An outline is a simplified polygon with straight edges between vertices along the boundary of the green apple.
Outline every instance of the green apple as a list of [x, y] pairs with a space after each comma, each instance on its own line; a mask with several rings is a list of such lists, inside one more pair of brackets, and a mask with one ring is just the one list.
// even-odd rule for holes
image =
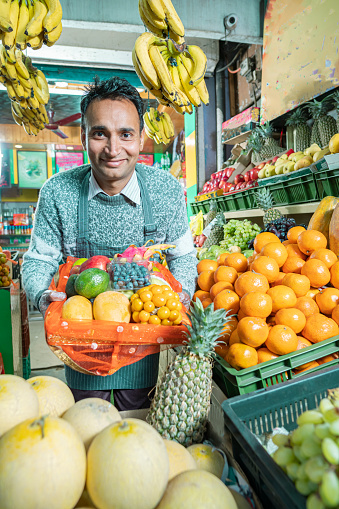
[[303, 153], [301, 152], [300, 154], [296, 154], [292, 159], [293, 162], [295, 163], [299, 161], [300, 160], [305, 157]]
[[276, 165], [275, 168], [275, 174], [278, 175], [282, 174], [283, 173], [283, 169], [285, 165], [283, 162], [282, 164]]
[[271, 176], [275, 175], [275, 166], [273, 165], [268, 165], [268, 167], [266, 167], [265, 172], [265, 177], [271, 177]]
[[288, 160], [293, 161], [295, 161], [295, 157], [297, 157], [301, 155], [303, 156], [305, 154], [301, 151], [297, 151], [299, 152], [294, 152], [289, 155]]
[[284, 165], [283, 170], [283, 172], [284, 174], [294, 171], [294, 167], [295, 163], [293, 161], [289, 161]]
[[263, 167], [258, 173], [258, 178], [260, 179], [265, 178], [265, 170]]
[[282, 155], [281, 154], [280, 158], [286, 161], [287, 159], [288, 161], [288, 157], [286, 153]]

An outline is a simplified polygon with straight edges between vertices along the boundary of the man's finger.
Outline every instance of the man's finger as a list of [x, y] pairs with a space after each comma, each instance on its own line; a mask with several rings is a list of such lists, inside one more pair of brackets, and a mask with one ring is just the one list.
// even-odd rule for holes
[[60, 292], [52, 291], [49, 296], [50, 301], [63, 301], [67, 297], [65, 293], [64, 292]]

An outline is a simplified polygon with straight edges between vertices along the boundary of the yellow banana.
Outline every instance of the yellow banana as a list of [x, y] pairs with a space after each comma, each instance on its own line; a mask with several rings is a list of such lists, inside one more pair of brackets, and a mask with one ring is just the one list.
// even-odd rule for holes
[[192, 58], [194, 63], [193, 68], [191, 73], [191, 77], [190, 84], [195, 86], [201, 82], [206, 72], [207, 64], [207, 58], [205, 54], [199, 46], [192, 45], [188, 45], [187, 50]]
[[33, 18], [34, 14], [34, 5], [33, 1], [35, 0], [27, 0], [29, 15], [29, 20], [31, 20]]
[[164, 60], [157, 46], [152, 44], [149, 48], [149, 56], [152, 63], [156, 71], [161, 83], [162, 88], [165, 89], [170, 96], [174, 95], [173, 86], [173, 82], [170, 73]]
[[34, 91], [33, 92], [32, 80], [30, 79], [27, 80], [21, 77], [20, 78], [20, 83], [22, 86], [27, 92], [29, 97], [32, 96]]
[[15, 90], [14, 90], [12, 82], [9, 80], [7, 80], [5, 84], [9, 98], [13, 101], [17, 101], [17, 98]]
[[22, 50], [26, 49], [27, 44], [26, 43], [27, 36], [25, 34], [25, 30], [28, 23], [30, 19], [29, 10], [28, 6], [25, 0], [22, 0], [21, 3], [19, 13], [18, 24], [16, 38], [16, 46]]
[[49, 123], [49, 121], [46, 110], [45, 106], [40, 104], [39, 109], [39, 111], [43, 118], [43, 120], [45, 123]]
[[170, 105], [177, 113], [181, 114], [185, 114], [186, 110], [186, 107], [183, 105], [181, 106], [175, 103], [171, 103]]
[[135, 44], [135, 52], [139, 62], [140, 66], [145, 77], [147, 81], [151, 83], [152, 87], [158, 90], [161, 88], [161, 83], [158, 76], [155, 68], [150, 57], [149, 50], [156, 39], [154, 35], [150, 33], [145, 32], [138, 37]]
[[40, 103], [36, 97], [31, 97], [27, 99], [28, 104], [31, 109], [35, 109], [39, 108]]
[[30, 75], [36, 75], [38, 70], [35, 66], [33, 66], [32, 62], [30, 58], [31, 57], [25, 56], [23, 53], [22, 55], [22, 59]]
[[40, 34], [34, 37], [28, 37], [27, 40], [27, 46], [28, 46], [35, 50], [38, 49], [40, 49], [42, 46], [44, 41], [44, 37], [42, 31]]
[[5, 76], [0, 74], [0, 83], [5, 84], [7, 79], [6, 78]]
[[177, 13], [172, 4], [171, 0], [161, 0], [162, 5], [165, 12], [165, 17], [170, 29], [177, 35], [183, 37], [184, 37], [185, 33], [184, 27]]
[[13, 28], [11, 22], [10, 16], [11, 0], [1, 0], [0, 3], [0, 29], [4, 32], [12, 32]]
[[195, 86], [196, 89], [199, 94], [201, 101], [206, 105], [210, 104], [209, 103], [209, 95], [204, 78], [199, 84]]
[[10, 15], [10, 22], [13, 29], [11, 32], [5, 32], [4, 36], [3, 37], [3, 44], [7, 50], [11, 49], [14, 46], [16, 37], [18, 23], [19, 11], [19, 0], [12, 0], [12, 2], [10, 8], [9, 17]]
[[170, 100], [169, 102], [165, 96], [161, 94], [161, 97], [156, 97], [156, 98], [160, 105], [161, 104], [167, 106], [171, 105], [170, 104]]
[[174, 136], [175, 132], [174, 133], [174, 128], [172, 120], [169, 114], [165, 111], [162, 114], [168, 127], [169, 135], [170, 138]]
[[165, 133], [163, 124], [162, 123], [161, 118], [159, 118], [159, 123], [158, 121], [159, 126], [159, 130], [158, 137], [160, 134], [160, 136], [162, 143], [167, 144], [168, 144], [170, 140], [167, 138]]
[[146, 0], [147, 3], [149, 8], [154, 14], [158, 19], [165, 20], [165, 17], [166, 15], [162, 5], [161, 1], [157, 0]]
[[15, 48], [13, 47], [10, 49], [5, 51], [4, 54], [7, 62], [14, 64], [16, 63]]
[[47, 13], [47, 9], [45, 4], [39, 0], [35, 0], [34, 7], [34, 13], [28, 24], [24, 33], [30, 38], [34, 38], [40, 34], [43, 30], [43, 22], [45, 17]]
[[15, 64], [11, 63], [8, 61], [6, 61], [5, 66], [7, 73], [7, 74], [12, 82], [13, 80], [13, 82], [18, 80]]
[[174, 59], [170, 61], [169, 64], [169, 68], [173, 82], [177, 88], [181, 90], [181, 92], [185, 93], [185, 90], [183, 89], [179, 74], [178, 65], [176, 59], [173, 57], [170, 58]]
[[201, 100], [199, 94], [194, 86], [193, 86], [189, 84], [190, 80], [190, 77], [185, 67], [182, 63], [180, 59], [180, 56], [178, 56], [177, 59], [178, 68], [178, 72], [182, 86], [187, 96], [190, 101], [194, 106], [199, 107], [201, 104]]
[[22, 54], [20, 50], [16, 49], [15, 52], [16, 59], [15, 66], [18, 75], [26, 80], [30, 79], [29, 78], [29, 73], [25, 65], [22, 60]]
[[176, 44], [180, 46], [184, 44], [185, 42], [185, 41], [184, 37], [180, 36], [176, 34], [170, 29], [169, 32], [169, 38], [173, 40]]
[[149, 7], [147, 0], [139, 0], [139, 3], [141, 3], [141, 7], [145, 16], [150, 23], [159, 30], [166, 30], [167, 28], [167, 24], [165, 20], [158, 17], [155, 14]]
[[148, 91], [157, 98], [157, 99], [162, 98], [162, 94], [161, 90], [157, 90], [152, 87], [151, 83], [148, 82], [143, 73], [140, 65], [136, 56], [134, 48], [133, 47], [132, 54], [132, 59], [135, 70], [141, 82]]
[[47, 98], [39, 88], [37, 84], [36, 79], [33, 78], [31, 81], [34, 93], [34, 97], [35, 97], [38, 99], [39, 103], [44, 105], [48, 103], [49, 97]]
[[152, 107], [150, 107], [149, 112], [148, 111], [150, 121], [153, 127], [153, 130], [157, 132], [159, 131], [158, 120], [158, 113], [156, 109]]
[[147, 126], [145, 122], [144, 127], [144, 129], [146, 134], [148, 138], [153, 139], [154, 139], [154, 133], [151, 131], [150, 130]]
[[161, 121], [164, 133], [167, 139], [170, 140], [171, 136], [169, 126], [167, 122], [167, 121], [161, 113], [160, 116], [160, 121]]
[[53, 31], [61, 23], [62, 17], [62, 8], [59, 0], [45, 0], [48, 10], [43, 21], [43, 27], [45, 31], [49, 33]]
[[185, 112], [189, 114], [192, 114], [193, 110], [192, 104], [190, 104], [185, 107]]
[[147, 127], [149, 131], [154, 132], [159, 131], [158, 126], [156, 126], [156, 129], [152, 122], [148, 110], [144, 115], [144, 120], [145, 124]]
[[142, 0], [139, 0], [138, 5], [139, 15], [143, 24], [150, 32], [156, 36], [161, 37], [163, 37], [163, 31], [162, 29], [158, 29], [151, 21], [146, 14], [144, 7], [141, 1]]
[[25, 93], [24, 89], [20, 83], [20, 82], [17, 81], [12, 83], [14, 89], [17, 97], [19, 99], [28, 98]]
[[12, 111], [14, 111], [14, 112], [18, 117], [22, 119], [23, 117], [22, 109], [21, 109], [20, 105], [16, 102], [12, 101], [11, 104]]
[[18, 102], [21, 108], [23, 109], [27, 109], [29, 105], [28, 104], [26, 99], [23, 99]]
[[37, 70], [37, 75], [36, 73], [35, 80], [37, 85], [39, 89], [45, 105], [46, 104], [47, 104], [50, 96], [48, 83], [45, 76], [41, 70]]
[[59, 25], [50, 32], [45, 33], [44, 36], [44, 43], [49, 47], [54, 45], [55, 43], [59, 38], [62, 32], [62, 22], [60, 22]]
[[12, 116], [14, 120], [17, 125], [22, 126], [23, 122], [23, 120], [19, 117], [17, 116], [13, 110], [12, 108]]

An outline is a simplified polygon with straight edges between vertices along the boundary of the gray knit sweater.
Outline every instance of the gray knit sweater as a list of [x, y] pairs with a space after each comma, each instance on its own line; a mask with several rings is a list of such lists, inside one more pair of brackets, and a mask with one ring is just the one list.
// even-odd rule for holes
[[[48, 288], [53, 276], [67, 256], [76, 256], [76, 241], [78, 233], [78, 222], [77, 218], [80, 186], [89, 167], [87, 165], [54, 175], [46, 182], [40, 191], [30, 246], [23, 259], [22, 269], [23, 283], [26, 293], [36, 306], [42, 292]], [[176, 244], [176, 248], [169, 250], [167, 254], [169, 269], [185, 290], [192, 296], [196, 281], [196, 257], [191, 234], [189, 229], [183, 191], [178, 181], [165, 171], [142, 166], [146, 176], [146, 184], [152, 203], [152, 210], [157, 229], [156, 243]], [[100, 194], [90, 200], [88, 205], [90, 240], [95, 243], [105, 242], [109, 246], [143, 243], [143, 232], [144, 224], [142, 206], [125, 199], [122, 206], [120, 198], [117, 206], [116, 196], [110, 197]], [[138, 385], [146, 387], [149, 380], [145, 380]], [[109, 377], [89, 377], [103, 379]]]

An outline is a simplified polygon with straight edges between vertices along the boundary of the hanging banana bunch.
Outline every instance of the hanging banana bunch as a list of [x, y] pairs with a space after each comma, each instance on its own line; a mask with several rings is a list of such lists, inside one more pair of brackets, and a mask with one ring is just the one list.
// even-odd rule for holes
[[44, 75], [41, 71], [32, 65], [31, 59], [23, 54], [21, 50], [17, 49], [5, 50], [4, 46], [0, 45], [0, 81], [7, 88], [7, 92], [11, 102], [12, 113], [14, 120], [18, 125], [23, 126], [27, 134], [37, 135], [40, 130], [44, 129], [44, 123], [48, 123], [48, 118], [45, 107], [49, 100], [49, 91], [48, 84]]
[[23, 51], [27, 46], [33, 49], [40, 49], [43, 43], [51, 47], [59, 38], [62, 31], [62, 10], [60, 0], [0, 0], [0, 40], [7, 51], [17, 47]]
[[143, 85], [155, 96], [159, 103], [173, 107], [179, 114], [192, 113], [194, 106], [198, 107], [203, 103], [207, 105], [209, 101], [209, 96], [204, 78], [207, 65], [207, 59], [205, 54], [199, 46], [185, 44], [180, 47], [170, 39], [162, 39], [149, 32], [145, 32], [138, 37], [132, 52], [132, 59], [135, 70]]
[[171, 118], [167, 112], [158, 112], [155, 108], [151, 107], [144, 115], [144, 127], [146, 134], [149, 138], [154, 140], [158, 144], [163, 143], [167, 145], [174, 136], [174, 127]]
[[185, 32], [183, 24], [172, 4], [171, 0], [139, 0], [139, 14], [142, 21], [146, 28], [152, 33], [158, 37], [163, 38], [169, 37], [178, 44], [180, 45], [184, 43], [184, 38]]

